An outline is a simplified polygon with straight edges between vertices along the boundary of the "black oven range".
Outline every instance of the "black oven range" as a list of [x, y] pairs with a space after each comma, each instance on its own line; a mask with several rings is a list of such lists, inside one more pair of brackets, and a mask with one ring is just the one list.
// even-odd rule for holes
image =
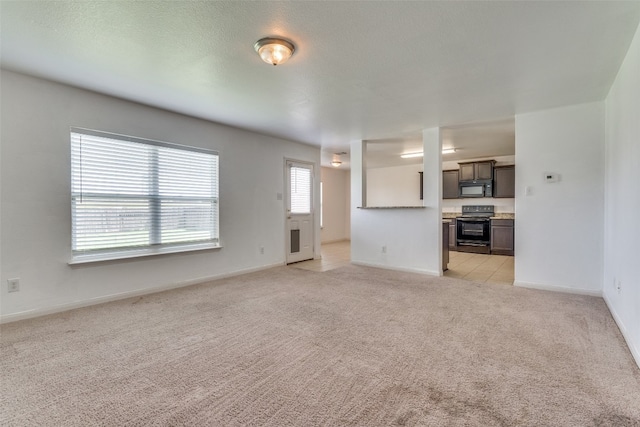
[[456, 218], [457, 251], [490, 254], [490, 246], [491, 218], [494, 214], [495, 210], [493, 205], [462, 205], [462, 215]]

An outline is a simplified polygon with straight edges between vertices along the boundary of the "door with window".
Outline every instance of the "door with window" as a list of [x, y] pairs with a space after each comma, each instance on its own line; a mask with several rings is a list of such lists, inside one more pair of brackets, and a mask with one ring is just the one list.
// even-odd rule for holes
[[286, 260], [287, 264], [306, 260], [314, 258], [313, 191], [313, 165], [305, 163], [287, 160], [286, 165], [286, 247], [287, 253]]

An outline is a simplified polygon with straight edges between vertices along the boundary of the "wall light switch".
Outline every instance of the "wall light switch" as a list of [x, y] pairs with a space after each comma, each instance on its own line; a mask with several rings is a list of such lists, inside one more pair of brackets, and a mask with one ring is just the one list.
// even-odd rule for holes
[[559, 175], [556, 173], [549, 172], [545, 172], [544, 175], [544, 181], [547, 183], [554, 183], [559, 181]]

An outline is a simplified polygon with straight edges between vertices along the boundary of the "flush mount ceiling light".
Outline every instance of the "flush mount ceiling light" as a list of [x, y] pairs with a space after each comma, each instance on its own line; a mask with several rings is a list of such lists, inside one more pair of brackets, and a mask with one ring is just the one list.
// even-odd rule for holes
[[284, 63], [293, 55], [295, 48], [293, 44], [289, 41], [284, 39], [267, 37], [259, 40], [255, 43], [254, 48], [264, 62], [275, 66]]
[[452, 154], [456, 152], [456, 149], [454, 148], [445, 148], [443, 149], [442, 150], [442, 154]]
[[333, 159], [330, 164], [334, 167], [337, 167], [341, 166], [342, 163], [339, 156], [344, 155], [348, 154], [345, 152], [340, 152], [338, 153], [334, 153], [333, 158]]

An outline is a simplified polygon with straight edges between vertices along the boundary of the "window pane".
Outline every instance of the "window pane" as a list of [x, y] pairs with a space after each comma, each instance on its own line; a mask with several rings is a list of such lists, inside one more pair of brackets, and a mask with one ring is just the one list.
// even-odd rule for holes
[[296, 214], [307, 214], [311, 212], [311, 170], [307, 168], [292, 166], [290, 169], [290, 179], [291, 209], [291, 213]]
[[218, 211], [211, 206], [218, 203], [210, 201], [198, 201], [168, 200], [161, 203], [161, 211], [162, 209], [161, 239], [163, 243], [169, 243], [208, 240], [217, 238], [217, 232], [215, 224], [217, 223], [214, 212]]
[[73, 251], [83, 251], [110, 248], [134, 247], [149, 245], [151, 218], [148, 200], [132, 199], [111, 199], [95, 197], [82, 197], [82, 201], [78, 198], [73, 198]]

